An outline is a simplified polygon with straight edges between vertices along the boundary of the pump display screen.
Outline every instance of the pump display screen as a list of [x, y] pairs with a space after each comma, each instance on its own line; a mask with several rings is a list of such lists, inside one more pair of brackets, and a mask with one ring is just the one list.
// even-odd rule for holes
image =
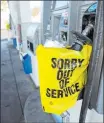
[[30, 42], [30, 49], [33, 53], [34, 52], [33, 43]]
[[30, 51], [34, 52], [34, 50], [33, 43], [28, 40], [27, 41], [27, 46]]
[[64, 19], [64, 25], [68, 25], [68, 19]]
[[68, 12], [66, 11], [62, 13], [60, 20], [59, 28], [60, 32], [60, 41], [65, 41], [66, 42], [67, 41], [67, 37], [68, 25]]
[[67, 32], [61, 31], [61, 37], [62, 41], [67, 41]]
[[68, 12], [63, 12], [65, 13], [62, 13], [60, 21], [60, 27], [64, 27], [67, 28], [68, 24]]
[[97, 7], [97, 3], [95, 3], [89, 7], [87, 11], [90, 12], [95, 12]]

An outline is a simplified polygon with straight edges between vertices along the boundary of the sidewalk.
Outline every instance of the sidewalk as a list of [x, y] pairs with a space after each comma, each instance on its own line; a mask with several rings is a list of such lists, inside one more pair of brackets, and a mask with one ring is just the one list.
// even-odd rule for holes
[[34, 91], [35, 87], [33, 84], [33, 83], [29, 76], [25, 75], [25, 74], [23, 70], [21, 62], [19, 58], [18, 51], [11, 46], [8, 42], [9, 41], [1, 41], [1, 123], [24, 123], [24, 108], [25, 102], [28, 96]]
[[[54, 121], [51, 115], [48, 114], [43, 112], [41, 106], [39, 93], [39, 89], [36, 89], [34, 84], [29, 75], [26, 75], [23, 70], [22, 64], [20, 60], [19, 55], [17, 50], [13, 48], [12, 43], [7, 41], [1, 41], [1, 123], [25, 123], [26, 120], [26, 123], [41, 123], [39, 122], [46, 123], [54, 123]], [[24, 119], [25, 116], [25, 121]]]

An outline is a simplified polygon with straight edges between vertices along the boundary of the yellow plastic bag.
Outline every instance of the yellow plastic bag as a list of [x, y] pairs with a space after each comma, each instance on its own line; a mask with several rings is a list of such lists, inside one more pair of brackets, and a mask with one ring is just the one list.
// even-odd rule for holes
[[87, 67], [89, 63], [90, 56], [92, 48], [92, 46], [88, 45], [84, 45], [82, 51], [77, 51], [65, 48], [50, 48], [39, 45], [37, 48], [36, 52], [38, 63], [39, 78], [40, 86], [40, 92], [42, 107], [44, 111], [49, 113], [60, 114], [75, 105], [76, 102], [79, 94], [83, 88], [84, 87], [87, 73]]

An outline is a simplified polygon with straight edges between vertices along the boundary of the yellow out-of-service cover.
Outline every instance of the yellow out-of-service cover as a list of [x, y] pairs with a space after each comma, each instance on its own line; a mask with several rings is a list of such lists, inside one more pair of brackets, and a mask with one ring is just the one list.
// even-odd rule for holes
[[41, 102], [43, 110], [48, 113], [61, 114], [68, 109], [75, 105], [76, 102], [78, 98], [79, 94], [85, 85], [86, 81], [87, 73], [87, 67], [89, 63], [90, 56], [92, 48], [92, 46], [90, 45], [84, 45], [82, 51], [76, 51], [71, 49], [63, 48], [56, 48], [44, 47], [43, 45], [39, 45], [36, 50], [36, 52], [38, 63], [39, 80], [40, 84], [40, 90]]

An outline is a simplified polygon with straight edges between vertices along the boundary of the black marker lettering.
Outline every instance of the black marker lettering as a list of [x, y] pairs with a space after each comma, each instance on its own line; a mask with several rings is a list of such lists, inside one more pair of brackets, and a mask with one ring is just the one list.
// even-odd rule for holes
[[61, 80], [63, 77], [63, 71], [59, 69], [57, 75], [57, 80]]
[[75, 86], [77, 92], [80, 91], [79, 87], [79, 83], [76, 83]]
[[63, 97], [63, 91], [62, 90], [58, 90], [58, 98]]
[[63, 67], [64, 61], [63, 59], [59, 59], [57, 63], [57, 67], [60, 69], [64, 68]]
[[78, 59], [79, 65], [80, 68], [82, 64], [82, 63], [84, 60], [85, 59]]
[[77, 59], [72, 59], [71, 65], [71, 69], [74, 70], [77, 66]]
[[69, 69], [70, 67], [70, 60], [69, 59], [65, 59], [65, 62], [64, 69]]
[[56, 90], [54, 89], [52, 89], [52, 98], [56, 98]]
[[50, 97], [50, 90], [51, 89], [47, 88], [46, 95], [48, 97]]
[[51, 66], [54, 68], [56, 68], [56, 63], [57, 59], [55, 58], [53, 58], [51, 59], [53, 64]]

